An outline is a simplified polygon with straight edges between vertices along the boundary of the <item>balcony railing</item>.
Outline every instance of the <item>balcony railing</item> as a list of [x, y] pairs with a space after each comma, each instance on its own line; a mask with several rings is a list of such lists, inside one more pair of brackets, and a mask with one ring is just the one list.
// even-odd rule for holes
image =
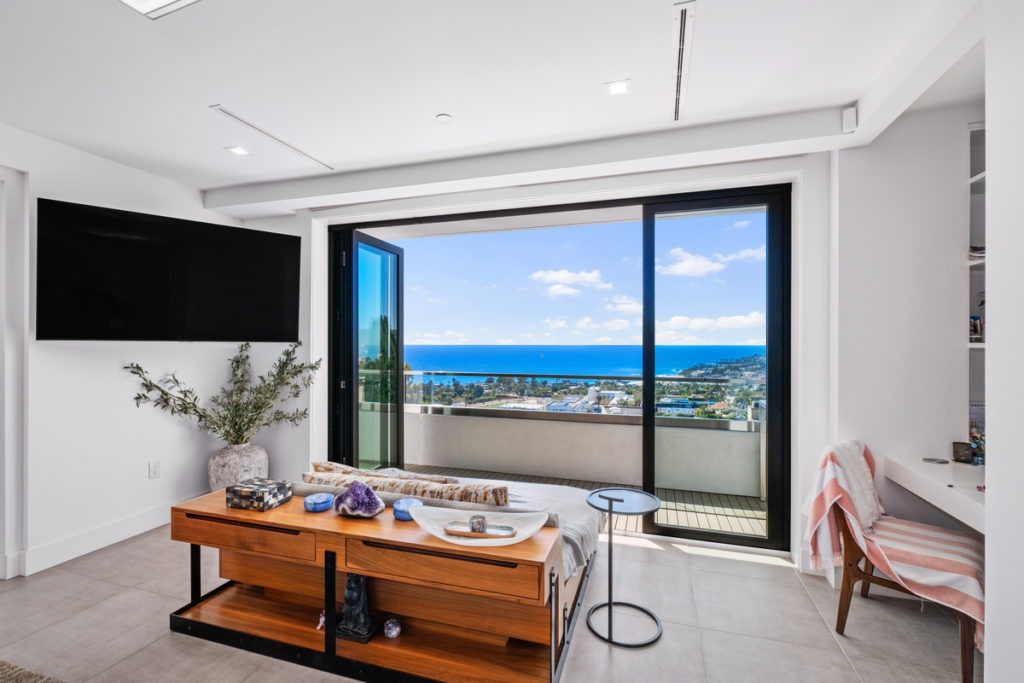
[[[457, 372], [456, 371], [406, 371], [406, 411], [423, 414], [470, 416], [630, 425], [641, 425], [642, 416], [642, 380], [635, 376], [593, 375], [549, 375], [522, 373]], [[696, 378], [680, 376], [657, 376], [656, 380], [656, 425], [660, 427], [677, 427], [759, 432], [764, 380], [743, 378]], [[731, 394], [735, 400], [727, 404], [724, 399]], [[736, 403], [735, 396], [743, 394], [744, 400]]]

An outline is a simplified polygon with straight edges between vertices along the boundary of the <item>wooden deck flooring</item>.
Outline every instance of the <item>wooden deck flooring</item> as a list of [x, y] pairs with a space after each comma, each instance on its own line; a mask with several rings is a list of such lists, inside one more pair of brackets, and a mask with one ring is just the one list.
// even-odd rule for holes
[[[656, 522], [661, 525], [682, 527], [701, 530], [766, 537], [765, 517], [765, 503], [758, 498], [754, 497], [660, 488], [656, 492], [662, 503], [656, 514]], [[588, 490], [616, 486], [641, 488], [640, 484], [631, 484], [523, 475], [461, 468], [406, 464], [405, 469], [416, 472], [461, 477], [518, 481], [572, 486]], [[615, 515], [615, 531], [642, 531], [641, 516]]]

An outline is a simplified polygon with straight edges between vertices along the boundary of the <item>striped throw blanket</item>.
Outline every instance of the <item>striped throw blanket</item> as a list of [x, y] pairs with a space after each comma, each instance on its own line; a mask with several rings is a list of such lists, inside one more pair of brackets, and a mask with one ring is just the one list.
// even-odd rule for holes
[[[851, 448], [851, 442], [827, 448], [804, 509], [808, 522], [805, 539], [809, 541], [812, 568], [842, 566], [841, 536], [834, 514], [844, 514], [848, 527], [866, 556], [878, 570], [916, 595], [967, 614], [977, 621], [976, 644], [983, 651], [984, 637], [984, 542], [970, 534], [921, 523], [898, 519], [882, 514], [870, 528], [862, 528], [848, 485], [848, 479], [835, 450]], [[870, 450], [859, 442], [852, 442], [861, 449], [872, 477], [876, 466]]]

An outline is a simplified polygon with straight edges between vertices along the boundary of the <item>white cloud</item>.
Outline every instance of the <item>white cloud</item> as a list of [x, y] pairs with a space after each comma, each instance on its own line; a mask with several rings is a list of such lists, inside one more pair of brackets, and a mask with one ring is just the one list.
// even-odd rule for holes
[[516, 339], [512, 338], [503, 338], [495, 340], [495, 344], [500, 345], [506, 345], [517, 344]]
[[692, 335], [679, 332], [678, 330], [664, 329], [656, 332], [656, 345], [671, 345], [694, 344], [704, 344], [708, 342]]
[[578, 329], [596, 329], [602, 327], [596, 323], [588, 316], [584, 316], [576, 321], [575, 326]]
[[760, 247], [743, 249], [728, 255], [715, 254], [715, 258], [721, 263], [726, 263], [737, 260], [758, 260], [763, 261], [766, 257], [766, 245], [761, 245]]
[[615, 296], [608, 300], [605, 309], [610, 311], [614, 311], [626, 314], [634, 314], [638, 315], [642, 313], [643, 308], [641, 303], [632, 297], [625, 295], [620, 296]]
[[548, 270], [537, 271], [531, 274], [529, 278], [551, 285], [574, 285], [599, 289], [612, 289], [613, 285], [602, 280], [600, 270], [574, 272], [566, 269]]
[[567, 322], [563, 319], [559, 319], [546, 318], [542, 322], [546, 324], [549, 329], [559, 329], [567, 327]]
[[547, 288], [546, 292], [548, 296], [552, 297], [567, 296], [578, 296], [582, 293], [580, 289], [575, 288], [562, 284], [553, 284]]
[[465, 344], [469, 342], [469, 337], [460, 331], [448, 330], [442, 333], [422, 333], [414, 336], [410, 339], [407, 339], [405, 343], [415, 345], [421, 345], [442, 344], [446, 345]]
[[744, 345], [766, 345], [766, 338], [752, 338], [754, 339], [749, 339], [743, 342]]
[[721, 263], [714, 262], [706, 256], [692, 254], [679, 247], [671, 249], [668, 255], [675, 259], [675, 263], [665, 266], [660, 265], [656, 267], [657, 272], [666, 275], [674, 275], [698, 277], [723, 270], [725, 266]]
[[745, 315], [723, 316], [716, 318], [680, 316], [673, 316], [665, 321], [656, 321], [656, 328], [659, 332], [663, 330], [700, 330], [733, 329], [760, 327], [765, 324], [766, 319], [763, 313], [755, 311]]
[[752, 221], [748, 220], [739, 220], [728, 226], [724, 228], [725, 231], [743, 229], [748, 227], [752, 225]]
[[608, 344], [613, 341], [611, 337], [605, 336], [594, 339], [594, 344]]
[[724, 270], [727, 263], [742, 260], [765, 260], [766, 254], [765, 244], [759, 247], [743, 249], [737, 252], [725, 255], [717, 253], [713, 255], [713, 259], [703, 255], [692, 254], [679, 247], [671, 249], [668, 255], [676, 261], [668, 265], [656, 265], [656, 272], [666, 275], [700, 277]]
[[629, 320], [621, 319], [613, 319], [604, 323], [603, 327], [608, 330], [619, 331], [630, 328], [631, 324]]

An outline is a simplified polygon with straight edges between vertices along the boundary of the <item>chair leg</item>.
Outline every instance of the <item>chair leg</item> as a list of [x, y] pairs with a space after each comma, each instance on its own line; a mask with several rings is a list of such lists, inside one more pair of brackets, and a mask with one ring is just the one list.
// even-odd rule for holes
[[974, 640], [976, 627], [976, 623], [974, 619], [963, 613], [959, 613], [959, 620], [961, 667], [962, 683], [972, 683], [974, 672], [974, 660], [975, 644]]
[[[870, 576], [874, 574], [874, 565], [866, 556], [864, 560], [865, 564], [864, 573]], [[871, 585], [869, 581], [863, 581], [861, 587], [861, 598], [869, 598], [869, 589]]]
[[836, 634], [844, 634], [848, 614], [856, 580], [856, 563], [848, 558], [844, 558], [844, 564], [841, 581], [841, 585], [836, 625]]

